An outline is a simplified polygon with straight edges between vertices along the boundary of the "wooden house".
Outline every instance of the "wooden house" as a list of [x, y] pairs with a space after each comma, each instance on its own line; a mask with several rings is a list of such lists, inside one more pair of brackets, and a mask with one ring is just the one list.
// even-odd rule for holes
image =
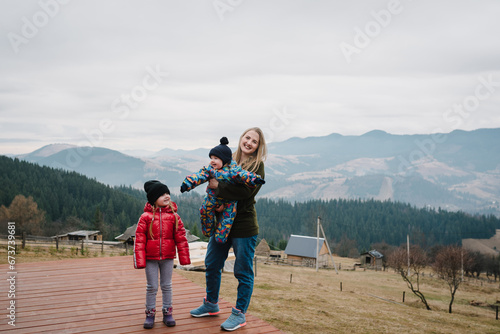
[[382, 254], [376, 250], [372, 250], [361, 254], [360, 257], [361, 264], [364, 268], [377, 269], [382, 269], [383, 267], [383, 254]]
[[286, 248], [285, 253], [287, 257], [287, 262], [293, 265], [299, 265], [311, 267], [316, 266], [316, 260], [319, 266], [328, 266], [329, 262], [329, 252], [324, 238], [319, 238], [319, 253], [318, 250], [318, 238], [314, 237], [294, 235], [291, 235]]
[[115, 239], [124, 243], [133, 244], [135, 239], [135, 233], [137, 226], [137, 224], [134, 224], [126, 229], [122, 234], [116, 237], [115, 238]]
[[61, 235], [54, 236], [58, 239], [64, 241], [70, 240], [71, 241], [77, 241], [84, 240], [88, 241], [91, 240], [98, 241], [102, 241], [102, 234], [98, 231], [81, 230], [77, 231], [71, 232]]

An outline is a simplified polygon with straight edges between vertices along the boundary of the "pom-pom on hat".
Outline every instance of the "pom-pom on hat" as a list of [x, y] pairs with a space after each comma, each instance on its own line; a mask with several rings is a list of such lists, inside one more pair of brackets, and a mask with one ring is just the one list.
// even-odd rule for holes
[[224, 165], [230, 163], [232, 158], [232, 152], [230, 148], [226, 145], [229, 143], [227, 137], [222, 137], [220, 140], [220, 145], [216, 146], [212, 149], [211, 149], [209, 153], [209, 157], [213, 155], [221, 159], [222, 160]]
[[147, 181], [144, 185], [144, 189], [147, 194], [147, 198], [149, 203], [152, 205], [154, 205], [158, 198], [165, 194], [165, 193], [170, 194], [169, 188], [164, 184], [159, 181], [155, 180], [149, 180], [151, 181]]

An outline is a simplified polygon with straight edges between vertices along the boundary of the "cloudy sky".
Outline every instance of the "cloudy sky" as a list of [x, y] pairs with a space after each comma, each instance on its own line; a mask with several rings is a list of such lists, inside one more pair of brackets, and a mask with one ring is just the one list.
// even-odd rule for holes
[[500, 127], [500, 19], [500, 2], [493, 0], [464, 1], [460, 0], [425, 1], [395, 0], [328, 1], [324, 0], [193, 0], [189, 1], [115, 0], [42, 0], [34, 1], [0, 0], [0, 154], [27, 153], [51, 143], [99, 146], [120, 150], [190, 149], [215, 146], [221, 136], [227, 136], [233, 146], [246, 127], [259, 126], [264, 130], [268, 141], [282, 141], [292, 137], [320, 136], [330, 134], [359, 135], [377, 128], [395, 134], [417, 134]]

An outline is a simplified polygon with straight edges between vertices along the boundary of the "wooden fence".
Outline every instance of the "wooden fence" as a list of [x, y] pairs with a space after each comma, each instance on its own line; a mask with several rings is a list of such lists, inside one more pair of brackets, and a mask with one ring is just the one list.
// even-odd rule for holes
[[[91, 255], [103, 254], [110, 255], [124, 255], [131, 254], [134, 246], [122, 242], [106, 241], [84, 240], [61, 240], [57, 238], [38, 236], [25, 235], [21, 236], [16, 236], [15, 241], [16, 254], [20, 251], [37, 251], [42, 250], [56, 252], [71, 252], [72, 254]], [[7, 247], [8, 243], [8, 235], [0, 235], [0, 246]]]

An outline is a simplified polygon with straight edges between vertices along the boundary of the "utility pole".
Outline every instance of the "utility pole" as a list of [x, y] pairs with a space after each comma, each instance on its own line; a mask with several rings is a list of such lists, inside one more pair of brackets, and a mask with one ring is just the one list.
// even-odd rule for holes
[[409, 234], [407, 234], [407, 250], [408, 266], [408, 278], [410, 275], [410, 249], [409, 238]]
[[319, 271], [319, 242], [320, 234], [319, 236], [320, 230], [320, 218], [318, 215], [317, 220], [317, 239], [316, 256], [316, 271]]
[[336, 272], [338, 275], [338, 271], [331, 251], [327, 240], [326, 235], [322, 226], [321, 221], [320, 223], [321, 219], [318, 215], [317, 224], [317, 249], [316, 253], [317, 255], [316, 266], [316, 270], [317, 272], [319, 268], [318, 264], [319, 252], [319, 236], [320, 228], [323, 235], [324, 241], [325, 242], [330, 256]]

